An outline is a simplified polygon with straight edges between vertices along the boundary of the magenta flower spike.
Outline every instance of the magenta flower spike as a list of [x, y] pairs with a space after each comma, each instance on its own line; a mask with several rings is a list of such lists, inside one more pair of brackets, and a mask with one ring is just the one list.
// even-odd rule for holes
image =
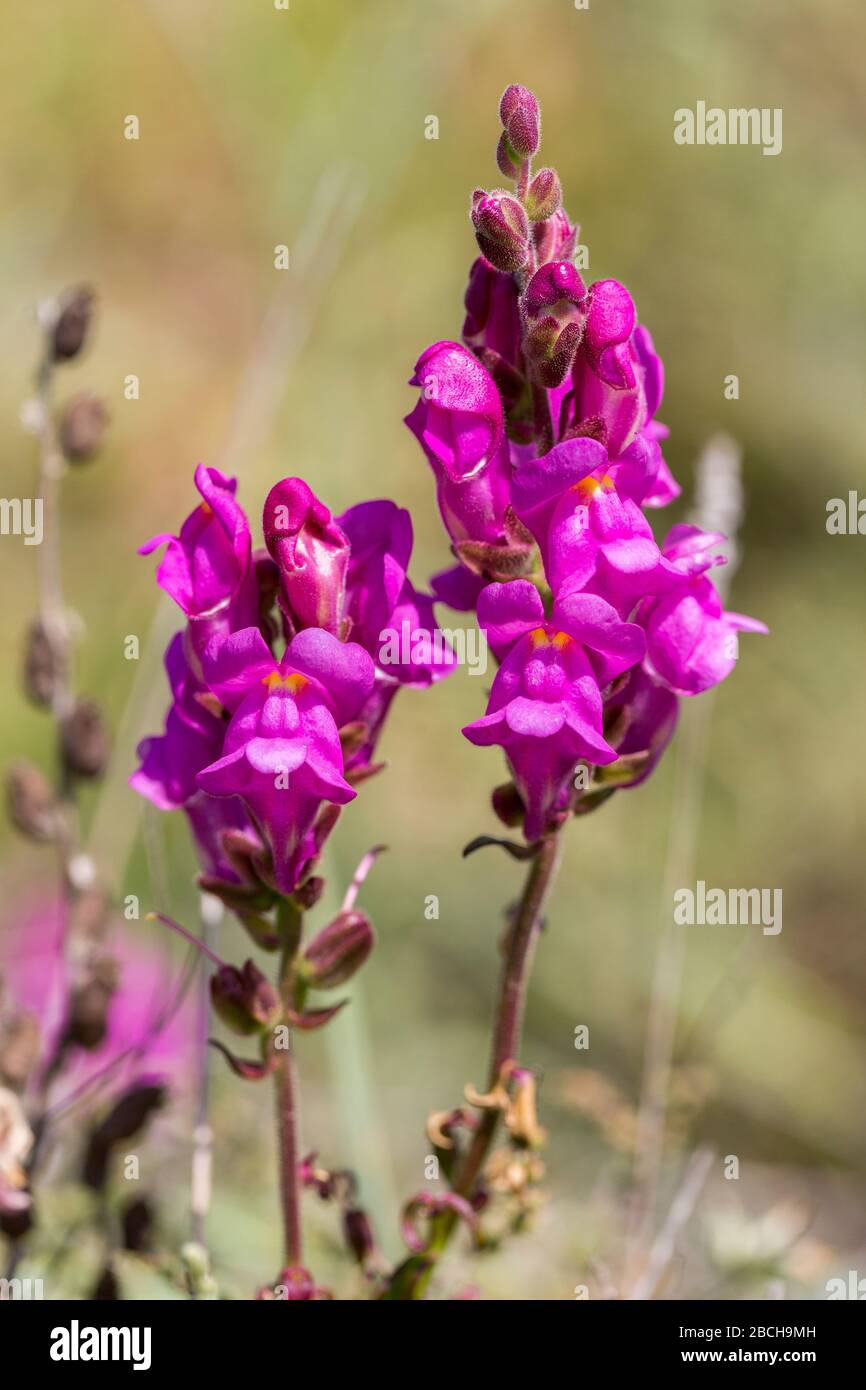
[[672, 502], [680, 492], [661, 451], [668, 429], [656, 418], [664, 391], [664, 364], [626, 286], [611, 278], [586, 286], [573, 259], [578, 231], [561, 202], [561, 184], [554, 168], [530, 169], [541, 138], [538, 103], [527, 89], [515, 84], [502, 97], [497, 165], [517, 188], [472, 194], [472, 220], [483, 255], [473, 263], [465, 299], [464, 346], [439, 341], [419, 357], [412, 382], [423, 394], [407, 421], [435, 471], [439, 506], [458, 563], [433, 577], [434, 595], [459, 611], [475, 610], [500, 666], [484, 717], [463, 730], [471, 742], [504, 746], [525, 810], [525, 833], [532, 839], [546, 834], [569, 805], [568, 774], [576, 759], [601, 767], [620, 755], [631, 760], [614, 784], [635, 785], [654, 766], [674, 731], [679, 697], [707, 688], [733, 668], [737, 631], [764, 631], [762, 624], [723, 610], [706, 572], [715, 538], [675, 530], [661, 549], [645, 512]]

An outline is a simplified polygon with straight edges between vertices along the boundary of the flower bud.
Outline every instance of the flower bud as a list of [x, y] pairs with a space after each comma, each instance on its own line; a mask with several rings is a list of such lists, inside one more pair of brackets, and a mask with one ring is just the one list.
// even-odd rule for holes
[[543, 265], [533, 276], [525, 290], [524, 305], [530, 325], [524, 341], [524, 351], [532, 366], [535, 379], [548, 388], [554, 388], [561, 384], [570, 369], [581, 340], [586, 314], [586, 288], [576, 268], [568, 261], [554, 261]]
[[564, 210], [561, 208], [546, 220], [536, 223], [533, 228], [533, 238], [536, 250], [537, 261], [540, 266], [551, 260], [569, 260], [574, 254], [577, 241], [578, 228], [570, 222]]
[[533, 93], [526, 88], [517, 84], [512, 84], [504, 92], [500, 102], [499, 115], [509, 143], [516, 154], [523, 160], [536, 154], [540, 143], [540, 112], [538, 103]]
[[524, 203], [527, 214], [531, 221], [537, 222], [549, 219], [560, 207], [562, 194], [560, 181], [556, 171], [551, 168], [543, 168], [537, 173], [529, 184]]
[[534, 376], [546, 389], [553, 389], [563, 382], [570, 369], [581, 338], [581, 327], [573, 322], [562, 326], [552, 315], [539, 320], [530, 328], [524, 341], [524, 351], [532, 366]]
[[59, 663], [57, 655], [46, 630], [40, 621], [36, 620], [30, 624], [25, 639], [23, 681], [25, 693], [34, 704], [45, 707], [51, 706], [57, 680]]
[[73, 463], [86, 462], [97, 453], [101, 445], [108, 422], [108, 413], [102, 401], [90, 392], [80, 392], [68, 402], [62, 414], [59, 425], [59, 439], [62, 450], [67, 460]]
[[30, 763], [20, 762], [13, 765], [7, 773], [6, 785], [7, 810], [10, 821], [17, 830], [32, 839], [45, 842], [53, 839], [57, 825], [57, 812], [53, 794], [48, 782], [40, 770]]
[[570, 262], [562, 260], [545, 264], [533, 275], [526, 289], [524, 300], [527, 312], [532, 318], [546, 309], [552, 309], [561, 305], [564, 309], [570, 306], [578, 307], [583, 305], [587, 293], [585, 285], [578, 271]]
[[[301, 908], [306, 911], [314, 907], [321, 897], [326, 885], [324, 880], [321, 876], [311, 875], [295, 891], [294, 896]], [[343, 745], [345, 757], [345, 746], [343, 742], [341, 729], [341, 743]]]
[[82, 286], [68, 293], [63, 299], [58, 316], [53, 328], [52, 339], [52, 353], [55, 361], [69, 360], [77, 356], [84, 345], [91, 320], [95, 297], [93, 292], [88, 286]]
[[252, 960], [247, 960], [240, 970], [230, 964], [220, 967], [210, 979], [211, 998], [215, 1010], [222, 1021], [235, 1032], [242, 1035], [249, 1035], [261, 1031], [272, 1023], [279, 1009], [279, 999], [274, 988]]
[[480, 250], [492, 266], [501, 271], [514, 272], [523, 268], [527, 263], [529, 244], [529, 225], [525, 211], [517, 199], [503, 191], [495, 191], [489, 194], [474, 195], [471, 216]]
[[493, 810], [502, 823], [510, 828], [514, 828], [521, 824], [525, 816], [525, 807], [516, 787], [513, 782], [507, 782], [496, 787], [491, 795], [491, 802]]
[[82, 778], [97, 778], [105, 771], [110, 755], [110, 738], [100, 707], [96, 701], [91, 699], [79, 699], [71, 712], [63, 722], [61, 734], [61, 750], [67, 770]]
[[275, 485], [269, 493], [264, 506], [263, 527], [267, 549], [279, 567], [281, 598], [286, 614], [295, 628], [321, 627], [338, 636], [342, 636], [346, 576], [349, 559], [349, 542], [329, 510], [300, 478], [288, 478]]
[[363, 965], [373, 947], [375, 936], [372, 926], [365, 914], [356, 910], [342, 912], [313, 938], [304, 951], [301, 963], [302, 975], [312, 987], [319, 989], [334, 988], [344, 983]]
[[347, 1244], [358, 1264], [363, 1266], [374, 1252], [376, 1248], [375, 1240], [369, 1220], [365, 1212], [359, 1208], [347, 1208], [343, 1215], [343, 1229]]

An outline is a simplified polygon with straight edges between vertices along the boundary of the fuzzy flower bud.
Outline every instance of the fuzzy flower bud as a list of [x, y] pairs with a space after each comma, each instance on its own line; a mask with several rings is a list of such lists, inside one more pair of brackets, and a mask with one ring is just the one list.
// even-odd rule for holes
[[228, 964], [221, 966], [210, 979], [211, 998], [215, 1011], [224, 1023], [235, 1032], [244, 1036], [259, 1032], [273, 1021], [279, 1008], [279, 999], [272, 985], [251, 960], [247, 960], [240, 969]]
[[538, 103], [533, 93], [526, 88], [517, 84], [512, 84], [504, 92], [500, 102], [499, 114], [510, 146], [521, 159], [529, 158], [537, 152], [540, 142], [540, 112]]
[[479, 191], [473, 196], [471, 216], [480, 250], [492, 266], [501, 271], [514, 272], [523, 268], [527, 263], [529, 242], [529, 224], [525, 211], [518, 200], [506, 192], [496, 190], [489, 194]]
[[535, 244], [537, 261], [540, 266], [551, 260], [570, 260], [574, 253], [579, 229], [570, 222], [564, 210], [560, 208], [544, 221], [538, 222], [533, 226], [533, 240]]
[[375, 938], [372, 926], [365, 914], [355, 909], [341, 913], [315, 936], [304, 951], [301, 966], [302, 973], [311, 986], [320, 989], [334, 988], [344, 983], [363, 965], [372, 949]]
[[576, 268], [568, 261], [554, 261], [543, 265], [533, 276], [526, 289], [524, 303], [529, 326], [523, 349], [533, 366], [536, 378], [546, 387], [553, 388], [561, 384], [570, 370], [581, 339], [586, 315], [585, 304], [586, 289]]
[[553, 168], [543, 168], [534, 177], [529, 185], [524, 203], [529, 219], [533, 222], [545, 221], [560, 209], [562, 193], [559, 177]]

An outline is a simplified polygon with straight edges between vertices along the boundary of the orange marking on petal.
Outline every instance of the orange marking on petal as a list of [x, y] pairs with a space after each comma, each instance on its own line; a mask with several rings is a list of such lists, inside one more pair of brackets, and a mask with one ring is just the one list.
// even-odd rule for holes
[[609, 490], [613, 488], [613, 481], [609, 474], [605, 474], [600, 480], [592, 476], [587, 477], [572, 486], [572, 490], [581, 495], [582, 499], [588, 501], [602, 488]]
[[269, 690], [284, 689], [293, 694], [297, 693], [309, 683], [308, 678], [299, 673], [291, 673], [287, 676], [275, 671], [263, 677], [263, 683]]
[[549, 645], [549, 638], [545, 629], [540, 627], [530, 631], [529, 636], [533, 647], [537, 647]]

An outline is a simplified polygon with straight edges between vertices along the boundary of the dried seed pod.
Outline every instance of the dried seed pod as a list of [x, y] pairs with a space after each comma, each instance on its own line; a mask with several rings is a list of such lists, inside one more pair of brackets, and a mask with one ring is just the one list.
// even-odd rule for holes
[[91, 1050], [99, 1046], [105, 1038], [109, 1005], [118, 983], [119, 975], [118, 964], [113, 957], [103, 956], [97, 958], [91, 965], [84, 979], [72, 992], [64, 1041]]
[[72, 907], [71, 930], [76, 941], [91, 946], [102, 939], [109, 921], [111, 903], [104, 890], [96, 886], [77, 890]]
[[46, 842], [53, 839], [57, 829], [57, 811], [53, 793], [47, 779], [35, 765], [23, 761], [15, 764], [8, 770], [6, 778], [7, 809], [10, 821], [21, 833], [34, 840]]
[[45, 628], [40, 620], [34, 620], [29, 626], [25, 639], [23, 669], [23, 682], [25, 693], [34, 704], [44, 707], [50, 707], [55, 691], [60, 665], [57, 653]]
[[82, 1174], [82, 1181], [94, 1191], [103, 1190], [108, 1174], [108, 1166], [114, 1146], [137, 1135], [147, 1123], [153, 1113], [166, 1102], [166, 1090], [161, 1084], [144, 1082], [132, 1086], [114, 1105], [105, 1118], [91, 1133], [87, 1147]]
[[82, 778], [97, 778], [104, 772], [110, 755], [110, 737], [99, 705], [94, 699], [79, 699], [63, 724], [61, 741], [63, 758], [67, 770]]
[[107, 409], [100, 398], [89, 392], [81, 392], [71, 398], [64, 409], [59, 422], [59, 439], [64, 456], [72, 463], [81, 463], [90, 460], [98, 451], [102, 443], [109, 418]]
[[95, 294], [88, 286], [82, 286], [69, 291], [62, 299], [59, 314], [53, 328], [52, 339], [52, 349], [54, 361], [65, 361], [76, 357], [84, 346], [91, 320], [95, 301]]
[[152, 1204], [148, 1197], [140, 1197], [129, 1202], [123, 1209], [121, 1219], [124, 1249], [139, 1253], [149, 1251], [152, 1247], [155, 1216]]

